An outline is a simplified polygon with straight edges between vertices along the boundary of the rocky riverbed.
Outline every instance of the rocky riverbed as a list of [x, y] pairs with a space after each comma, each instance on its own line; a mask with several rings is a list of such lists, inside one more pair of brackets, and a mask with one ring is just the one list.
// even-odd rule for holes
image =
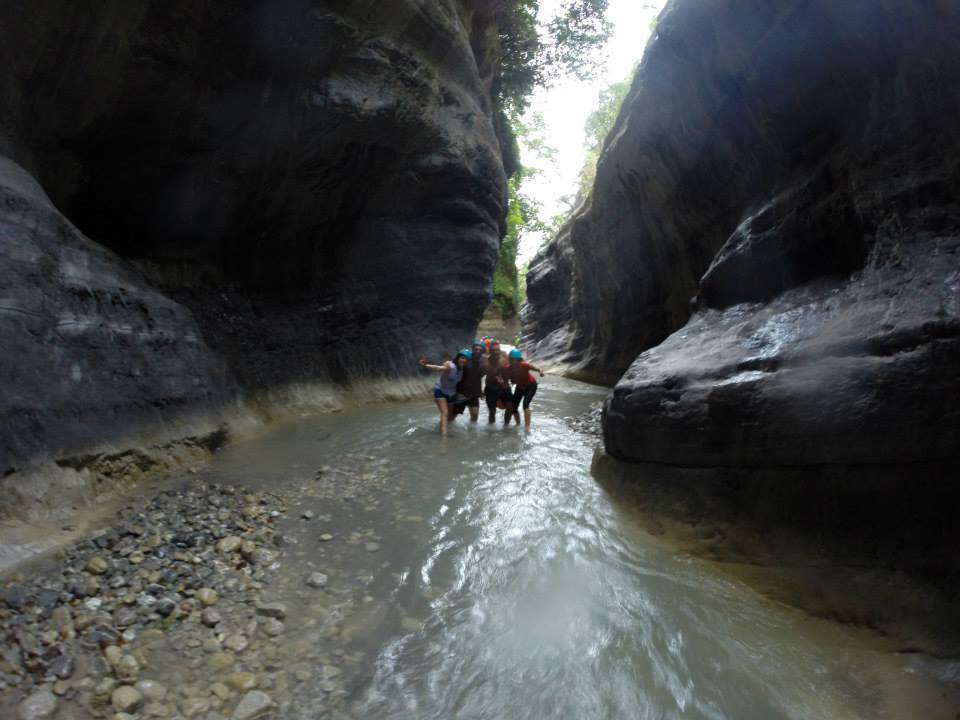
[[342, 467], [319, 467], [312, 478], [301, 478], [268, 490], [200, 481], [160, 492], [123, 509], [114, 524], [85, 541], [65, 549], [55, 561], [45, 561], [3, 580], [0, 592], [0, 716], [29, 720], [44, 718], [203, 718], [207, 720], [344, 716], [343, 704], [351, 686], [362, 680], [366, 650], [362, 635], [385, 618], [367, 589], [382, 568], [378, 534], [351, 524], [351, 510], [374, 509], [390, 493], [385, 480], [390, 464], [370, 456], [347, 456]]
[[584, 412], [566, 419], [567, 423], [572, 430], [597, 439], [602, 438], [602, 412], [603, 402], [593, 402], [589, 409]]

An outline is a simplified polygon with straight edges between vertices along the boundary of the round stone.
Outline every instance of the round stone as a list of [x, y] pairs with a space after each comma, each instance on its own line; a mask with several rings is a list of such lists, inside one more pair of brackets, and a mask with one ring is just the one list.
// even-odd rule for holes
[[98, 556], [94, 556], [86, 563], [86, 570], [92, 574], [99, 575], [106, 573], [110, 566], [108, 562], [102, 557]]
[[210, 670], [216, 672], [231, 667], [236, 660], [234, 654], [223, 652], [218, 652], [210, 655], [207, 661], [207, 665]]
[[327, 585], [328, 577], [326, 574], [319, 572], [314, 572], [309, 575], [307, 579], [307, 583], [310, 587], [317, 588], [321, 588]]
[[277, 637], [283, 634], [285, 630], [285, 626], [284, 623], [277, 619], [273, 618], [267, 618], [264, 622], [262, 626], [264, 633], [269, 637]]
[[220, 612], [213, 608], [207, 608], [202, 612], [201, 620], [204, 625], [211, 628], [222, 622], [223, 618]]
[[144, 679], [137, 682], [134, 687], [145, 698], [149, 701], [153, 701], [158, 702], [163, 700], [167, 694], [167, 688], [158, 682]]
[[176, 601], [168, 597], [161, 597], [153, 606], [153, 610], [162, 617], [167, 617], [172, 614], [177, 607]]
[[168, 704], [154, 702], [145, 705], [143, 709], [143, 715], [149, 718], [170, 718], [174, 711]]
[[135, 679], [138, 675], [140, 671], [140, 666], [136, 658], [131, 655], [125, 655], [115, 664], [115, 671], [118, 678], [127, 679]]
[[217, 603], [219, 599], [219, 594], [211, 588], [202, 588], [197, 591], [195, 596], [200, 603], [207, 607], [211, 606]]
[[121, 686], [114, 690], [111, 697], [111, 703], [117, 712], [130, 712], [138, 708], [143, 699], [141, 693], [131, 686]]
[[277, 602], [263, 603], [258, 601], [255, 606], [257, 614], [262, 616], [269, 617], [281, 620], [285, 618], [287, 614], [287, 608], [283, 603]]
[[253, 690], [245, 694], [234, 711], [233, 720], [252, 720], [262, 715], [268, 711], [272, 705], [272, 701], [269, 695], [261, 691]]
[[117, 627], [124, 628], [135, 624], [138, 619], [137, 611], [127, 608], [123, 609], [119, 610], [114, 614], [114, 623]]
[[224, 646], [229, 650], [236, 652], [241, 652], [247, 648], [248, 644], [247, 638], [242, 635], [236, 634], [238, 635], [232, 635], [227, 637], [224, 642]]
[[17, 716], [18, 720], [41, 720], [52, 717], [55, 713], [57, 708], [57, 698], [53, 693], [46, 689], [40, 689], [34, 691], [20, 703], [17, 709]]
[[234, 690], [240, 692], [245, 692], [256, 688], [257, 684], [257, 678], [255, 674], [250, 672], [235, 672], [225, 676], [223, 681], [225, 685]]
[[238, 551], [242, 544], [241, 538], [237, 536], [229, 536], [217, 541], [216, 548], [219, 552], [226, 553], [232, 553]]
[[86, 597], [91, 597], [97, 595], [101, 588], [100, 582], [94, 577], [87, 576], [84, 580], [84, 586], [83, 590]]
[[105, 647], [103, 651], [104, 657], [111, 666], [116, 666], [124, 655], [122, 651], [117, 645], [110, 645]]
[[210, 703], [206, 698], [198, 697], [189, 697], [181, 700], [179, 706], [184, 715], [188, 717], [193, 717], [207, 712], [210, 708]]
[[111, 696], [117, 686], [117, 682], [113, 678], [105, 677], [98, 683], [94, 689], [94, 697], [101, 702], [106, 702]]

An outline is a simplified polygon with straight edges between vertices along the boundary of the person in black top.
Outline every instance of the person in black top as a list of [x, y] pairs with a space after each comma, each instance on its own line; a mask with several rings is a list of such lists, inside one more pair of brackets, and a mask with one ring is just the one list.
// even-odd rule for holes
[[493, 340], [490, 347], [490, 351], [484, 360], [484, 372], [486, 376], [485, 395], [490, 425], [495, 423], [498, 406], [504, 409], [504, 424], [508, 423], [513, 411], [512, 394], [507, 376], [509, 364], [505, 355], [501, 350], [499, 342]]
[[456, 399], [450, 411], [451, 419], [463, 413], [465, 408], [469, 408], [471, 422], [477, 423], [479, 415], [479, 403], [482, 392], [482, 384], [485, 364], [483, 354], [485, 347], [479, 340], [475, 340], [471, 349], [473, 354], [471, 359], [463, 369], [462, 377], [457, 386], [457, 394]]

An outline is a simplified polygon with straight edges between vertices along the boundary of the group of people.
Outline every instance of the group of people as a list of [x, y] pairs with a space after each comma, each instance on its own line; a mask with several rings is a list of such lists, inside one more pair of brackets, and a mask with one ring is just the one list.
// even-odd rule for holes
[[530, 427], [532, 416], [531, 403], [539, 387], [534, 372], [544, 375], [541, 369], [524, 360], [520, 349], [513, 349], [504, 354], [498, 341], [491, 338], [473, 341], [471, 348], [460, 350], [454, 360], [432, 365], [424, 358], [420, 359], [421, 367], [441, 373], [434, 389], [434, 397], [440, 416], [441, 433], [446, 435], [449, 422], [469, 408], [471, 422], [478, 422], [480, 410], [480, 397], [484, 398], [488, 411], [488, 423], [495, 424], [497, 409], [503, 409], [503, 426], [508, 426], [512, 419], [519, 425], [521, 404], [523, 409], [525, 426]]

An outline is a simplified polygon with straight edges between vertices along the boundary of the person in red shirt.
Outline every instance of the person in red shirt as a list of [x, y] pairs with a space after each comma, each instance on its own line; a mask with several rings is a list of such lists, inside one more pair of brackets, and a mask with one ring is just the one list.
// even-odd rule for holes
[[[532, 372], [538, 372], [543, 378], [544, 372], [532, 364], [523, 360], [522, 354], [519, 349], [512, 349], [509, 354], [509, 367], [507, 371], [508, 378], [515, 386], [513, 397], [513, 416], [518, 426], [520, 421], [519, 412], [521, 400], [523, 404], [525, 427], [530, 428], [532, 413], [530, 405], [538, 387], [537, 381]], [[510, 424], [508, 419], [505, 424]]]

